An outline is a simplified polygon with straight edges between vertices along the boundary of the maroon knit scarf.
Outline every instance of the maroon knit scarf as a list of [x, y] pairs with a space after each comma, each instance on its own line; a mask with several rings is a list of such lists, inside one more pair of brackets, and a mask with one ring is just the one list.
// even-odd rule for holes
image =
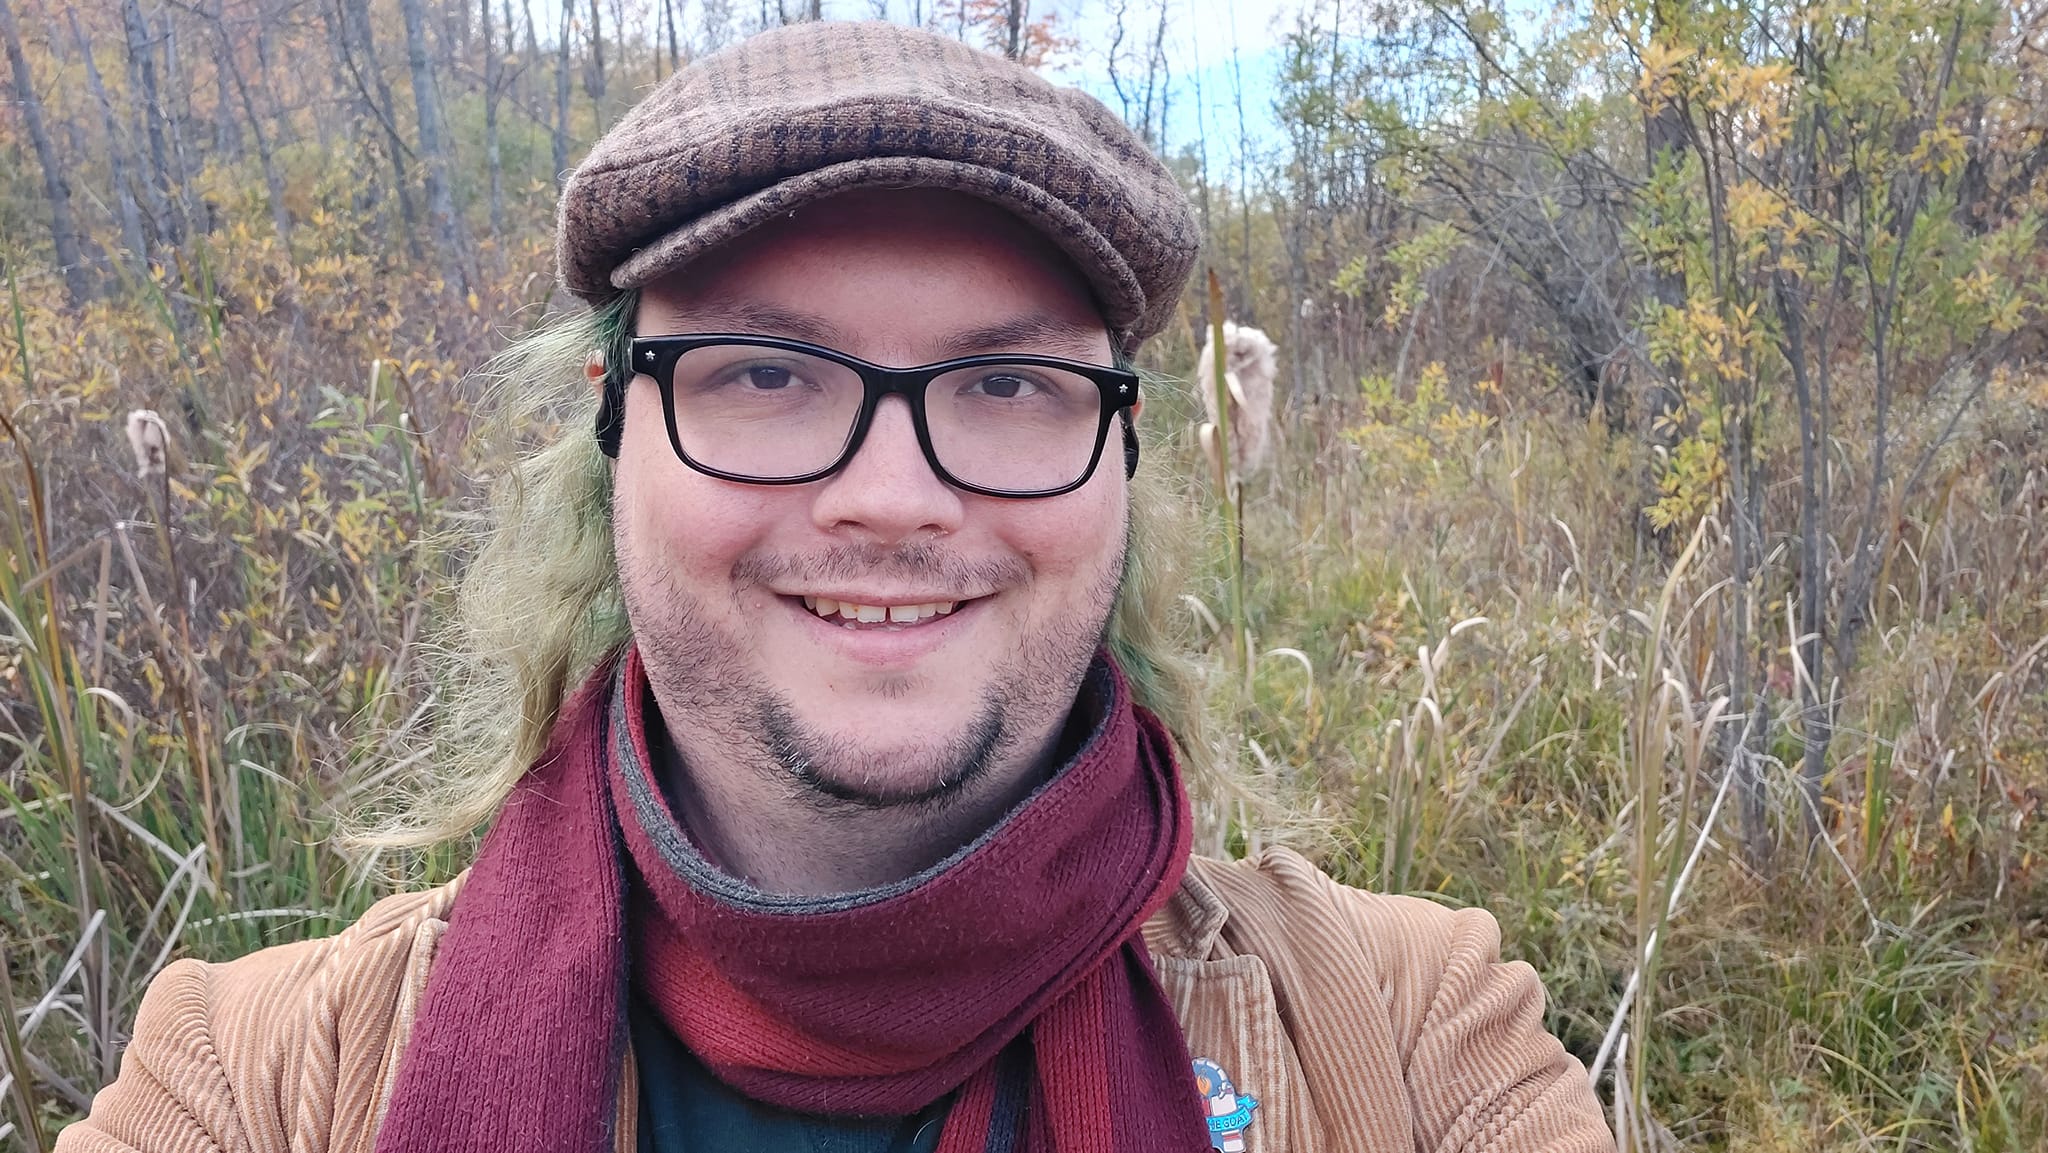
[[1076, 710], [1088, 733], [1073, 760], [992, 831], [935, 868], [900, 884], [836, 899], [765, 896], [709, 866], [682, 831], [657, 785], [646, 736], [651, 707], [636, 651], [600, 670], [566, 703], [546, 753], [520, 782], [484, 844], [443, 937], [376, 1145], [377, 1153], [612, 1150], [629, 975], [685, 1044], [721, 1079], [760, 1101], [813, 1114], [909, 1114], [957, 1089], [940, 1153], [1107, 1153], [1208, 1150], [1209, 1142], [1181, 1030], [1138, 933], [1179, 885], [1189, 852], [1189, 815], [1169, 740], [1156, 718], [1136, 707], [1114, 662], [1098, 661]]

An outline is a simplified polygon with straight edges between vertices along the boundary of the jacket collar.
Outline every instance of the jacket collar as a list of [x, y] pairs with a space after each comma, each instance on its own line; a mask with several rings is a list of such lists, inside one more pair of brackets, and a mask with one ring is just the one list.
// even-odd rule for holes
[[1229, 911], [1220, 896], [1203, 875], [1219, 863], [1200, 857], [1190, 858], [1188, 869], [1180, 886], [1164, 907], [1144, 924], [1143, 933], [1148, 950], [1156, 955], [1194, 960], [1210, 959], [1217, 950], [1222, 931], [1229, 917]]

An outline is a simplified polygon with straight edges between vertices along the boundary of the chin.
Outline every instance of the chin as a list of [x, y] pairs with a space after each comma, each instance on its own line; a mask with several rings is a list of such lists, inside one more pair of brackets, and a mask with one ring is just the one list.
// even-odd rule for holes
[[[814, 716], [797, 707], [766, 703], [760, 721], [770, 751], [785, 771], [820, 796], [872, 809], [933, 803], [962, 792], [999, 760], [1010, 743], [1006, 715], [999, 701], [989, 697], [979, 708], [938, 708], [906, 701], [906, 708], [872, 708], [859, 718], [848, 717], [843, 707]], [[947, 724], [935, 729], [930, 722], [934, 716], [946, 718]]]
[[[992, 694], [968, 678], [891, 674], [867, 674], [785, 694], [789, 717], [804, 729], [835, 746], [884, 753], [893, 750], [914, 750], [949, 741], [985, 708]], [[961, 691], [969, 683], [978, 686], [972, 691]]]

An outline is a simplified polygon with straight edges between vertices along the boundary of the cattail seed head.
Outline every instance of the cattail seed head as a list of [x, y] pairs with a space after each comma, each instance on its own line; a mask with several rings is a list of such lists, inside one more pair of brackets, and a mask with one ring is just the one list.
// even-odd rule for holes
[[166, 474], [169, 446], [168, 432], [164, 422], [155, 410], [137, 409], [128, 414], [126, 425], [127, 437], [135, 459], [138, 478], [144, 480]]

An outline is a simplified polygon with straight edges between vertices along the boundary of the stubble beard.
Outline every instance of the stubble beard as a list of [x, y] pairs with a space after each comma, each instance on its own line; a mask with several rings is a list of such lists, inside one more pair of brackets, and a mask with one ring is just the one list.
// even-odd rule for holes
[[[792, 700], [749, 667], [743, 643], [711, 619], [699, 594], [675, 580], [671, 566], [643, 563], [622, 533], [616, 543], [626, 610], [658, 700], [678, 716], [666, 716], [673, 748], [715, 748], [783, 796], [827, 815], [896, 810], [933, 818], [976, 791], [996, 766], [1013, 766], [1025, 739], [1063, 726], [1095, 653], [1103, 643], [1121, 588], [1128, 543], [1128, 524], [1124, 539], [1082, 604], [1017, 643], [1015, 657], [994, 667], [980, 706], [963, 724], [929, 741], [877, 748], [823, 731], [800, 716]], [[812, 577], [834, 574], [950, 575], [936, 549], [914, 546], [891, 551], [844, 549], [805, 562], [750, 556], [736, 563], [731, 584], [735, 605], [771, 577], [796, 572]]]

